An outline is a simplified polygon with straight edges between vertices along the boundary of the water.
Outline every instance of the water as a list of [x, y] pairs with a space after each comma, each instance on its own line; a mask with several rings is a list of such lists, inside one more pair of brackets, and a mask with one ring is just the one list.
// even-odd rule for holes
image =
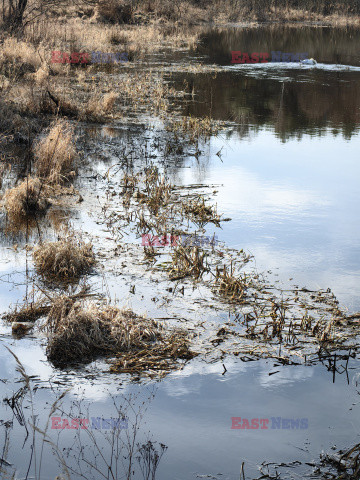
[[[214, 186], [218, 211], [233, 220], [222, 224], [222, 229], [207, 228], [229, 247], [242, 248], [253, 253], [258, 271], [270, 271], [271, 278], [285, 286], [295, 284], [312, 289], [333, 289], [343, 308], [353, 312], [360, 311], [359, 278], [360, 272], [359, 179], [360, 57], [358, 52], [359, 30], [311, 27], [294, 28], [276, 27], [215, 29], [205, 32], [198, 47], [190, 56], [180, 55], [153, 62], [154, 69], [166, 63], [166, 74], [177, 89], [183, 88], [186, 80], [189, 97], [178, 105], [185, 115], [207, 116], [226, 122], [227, 129], [200, 146], [202, 153], [197, 159], [191, 155], [169, 163], [172, 179], [179, 185], [203, 184]], [[256, 467], [264, 461], [277, 463], [298, 461], [302, 463], [280, 469], [285, 478], [291, 474], [304, 478], [313, 468], [306, 463], [317, 462], [322, 451], [349, 447], [359, 442], [358, 359], [337, 360], [336, 368], [326, 359], [313, 365], [285, 366], [271, 360], [246, 362], [235, 356], [226, 356], [220, 361], [210, 362], [197, 358], [159, 382], [130, 383], [125, 376], [102, 373], [107, 367], [101, 360], [80, 369], [56, 370], [46, 361], [46, 340], [40, 333], [18, 341], [12, 338], [8, 326], [3, 325], [0, 347], [0, 386], [2, 399], [20, 388], [15, 361], [4, 347], [8, 346], [18, 357], [38, 388], [34, 395], [37, 420], [43, 429], [51, 405], [67, 385], [73, 387], [64, 400], [61, 417], [76, 416], [79, 409], [89, 417], [117, 415], [114, 405], [124, 407], [131, 428], [136, 424], [135, 412], [143, 412], [135, 443], [144, 444], [151, 438], [159, 452], [161, 442], [168, 447], [160, 461], [156, 476], [158, 480], [203, 478], [238, 479], [243, 461], [247, 480], [261, 476]], [[107, 272], [106, 285], [112, 296], [129, 301], [133, 307], [157, 318], [180, 310], [180, 306], [153, 301], [154, 287], [147, 274], [140, 278], [123, 271], [123, 277]], [[0, 264], [0, 310], [4, 311], [26, 293], [25, 268], [32, 269], [21, 248], [17, 253], [2, 236]], [[292, 64], [230, 65], [231, 50], [307, 52], [319, 62], [315, 69]], [[25, 441], [25, 431], [6, 402], [0, 405], [0, 420], [13, 420], [7, 461], [19, 468], [18, 477], [25, 478], [31, 452], [31, 436]], [[123, 140], [155, 137], [159, 132], [140, 128], [127, 131], [120, 128], [111, 133], [88, 138], [88, 144], [95, 141], [104, 158], [93, 167], [102, 173], [112, 164]], [[97, 224], [97, 190], [90, 178], [86, 207], [67, 212], [76, 227], [95, 236], [105, 250], [110, 235], [103, 224]], [[308, 429], [231, 430], [231, 417], [308, 419]], [[67, 462], [76, 470], [79, 445], [74, 440], [75, 431], [63, 431], [58, 444], [68, 456]], [[133, 428], [121, 432], [124, 458], [118, 478], [125, 478], [129, 462], [129, 443]], [[61, 470], [54, 456], [46, 454], [41, 478], [53, 479]], [[217, 72], [193, 74], [187, 71], [187, 65], [200, 63], [217, 66]], [[110, 448], [104, 433], [95, 431], [95, 439], [108, 455]], [[94, 458], [94, 441], [87, 436], [82, 442], [89, 458]], [[226, 314], [204, 312], [205, 317], [220, 325]], [[23, 403], [25, 418], [31, 416], [27, 395]], [[142, 478], [138, 461], [134, 459], [135, 478]], [[129, 286], [136, 282], [137, 296], [129, 295]], [[51, 439], [58, 441], [57, 432], [50, 428]], [[99, 478], [98, 474], [86, 472], [86, 478]], [[98, 287], [103, 281], [97, 277], [93, 280]], [[128, 400], [135, 410], [125, 409]], [[104, 464], [98, 459], [101, 470], [106, 471]]]

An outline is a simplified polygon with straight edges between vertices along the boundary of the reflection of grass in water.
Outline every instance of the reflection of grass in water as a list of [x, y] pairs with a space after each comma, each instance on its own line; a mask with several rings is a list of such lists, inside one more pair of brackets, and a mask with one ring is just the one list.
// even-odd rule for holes
[[[331, 292], [319, 291], [310, 292], [297, 287], [285, 291], [270, 282], [264, 274], [260, 275], [254, 270], [244, 272], [244, 268], [250, 261], [251, 257], [242, 250], [238, 251], [213, 246], [212, 250], [204, 250], [198, 247], [189, 247], [182, 245], [170, 251], [171, 261], [156, 263], [154, 259], [165, 250], [158, 250], [159, 245], [145, 246], [145, 258], [153, 262], [156, 269], [166, 269], [172, 281], [180, 281], [186, 278], [192, 278], [205, 284], [223, 304], [230, 303], [235, 312], [239, 322], [243, 328], [241, 332], [233, 331], [234, 344], [240, 339], [239, 352], [257, 357], [275, 357], [286, 363], [292, 362], [291, 358], [306, 358], [320, 349], [338, 349], [346, 344], [348, 348], [355, 342], [356, 333], [352, 327], [352, 320], [346, 313], [340, 310], [337, 300]], [[128, 194], [126, 205], [126, 214], [120, 218], [130, 226], [135, 223], [138, 235], [176, 235], [186, 230], [186, 222], [199, 216], [206, 223], [215, 218], [220, 221], [220, 217], [213, 206], [205, 202], [205, 196], [192, 194], [183, 196], [179, 187], [169, 185], [166, 195], [153, 195], [156, 200], [156, 215], [152, 214], [148, 207], [149, 195], [166, 178], [166, 174], [160, 174], [159, 169], [153, 167], [146, 170], [145, 181], [143, 172], [126, 171], [124, 182], [125, 190]], [[117, 222], [116, 218], [110, 223], [116, 239]], [[230, 344], [229, 351], [236, 347]], [[122, 222], [121, 232], [124, 226]]]
[[[38, 480], [50, 476], [44, 469], [52, 467], [50, 458], [57, 462], [61, 475], [55, 478], [68, 480], [78, 478], [94, 479], [103, 478], [112, 480], [138, 478], [142, 475], [144, 480], [155, 479], [160, 460], [167, 449], [162, 443], [158, 444], [146, 435], [144, 444], [140, 438], [142, 422], [149, 404], [156, 394], [153, 389], [146, 393], [145, 398], [137, 399], [140, 394], [130, 394], [122, 397], [109, 395], [113, 408], [110, 425], [102, 415], [91, 416], [88, 405], [79, 398], [65, 410], [64, 404], [67, 400], [68, 389], [59, 394], [50, 406], [39, 414], [36, 397], [38, 389], [34, 379], [28, 375], [20, 360], [11, 350], [6, 347], [14, 358], [16, 363], [16, 369], [20, 374], [23, 386], [10, 397], [4, 399], [12, 411], [16, 420], [25, 431], [23, 449], [28, 445], [29, 463], [22, 465], [29, 475]], [[13, 420], [1, 422], [0, 429], [5, 429], [5, 434], [1, 436], [0, 445], [1, 452], [0, 471], [2, 478], [13, 480], [21, 465], [11, 463], [13, 455], [18, 455], [18, 445], [12, 442], [11, 435]], [[54, 416], [57, 424], [65, 429], [52, 429]], [[79, 419], [86, 419], [90, 421], [81, 423]], [[54, 393], [54, 385], [49, 385]], [[85, 424], [89, 428], [79, 428]]]

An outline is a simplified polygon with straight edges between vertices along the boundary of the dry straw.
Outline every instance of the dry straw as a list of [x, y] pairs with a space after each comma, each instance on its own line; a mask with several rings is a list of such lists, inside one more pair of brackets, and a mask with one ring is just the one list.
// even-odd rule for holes
[[38, 176], [52, 184], [58, 184], [68, 180], [74, 170], [76, 154], [74, 128], [70, 123], [63, 119], [59, 119], [54, 122], [50, 128], [48, 135], [39, 142], [35, 147], [35, 165]]
[[56, 242], [49, 242], [41, 244], [34, 250], [33, 255], [36, 271], [48, 279], [69, 282], [76, 281], [82, 275], [89, 272], [95, 261], [92, 244], [86, 243], [72, 235], [66, 239], [63, 239]]
[[50, 338], [47, 349], [48, 358], [56, 365], [62, 365], [89, 361], [100, 355], [114, 356], [114, 354], [118, 354], [118, 360], [112, 365], [112, 371], [118, 371], [133, 373], [149, 369], [151, 365], [157, 364], [158, 369], [167, 370], [176, 358], [190, 358], [195, 355], [189, 350], [187, 340], [184, 335], [167, 335], [163, 327], [158, 322], [136, 314], [130, 310], [124, 310], [111, 306], [100, 307], [92, 303], [86, 306], [81, 302], [77, 302], [66, 296], [60, 296], [53, 303], [47, 321], [46, 326]]
[[24, 181], [14, 188], [7, 190], [4, 196], [4, 202], [5, 208], [9, 216], [13, 220], [20, 219], [28, 215], [32, 215], [46, 211], [49, 206], [49, 202], [44, 196], [42, 184], [38, 178], [31, 177], [27, 177]]

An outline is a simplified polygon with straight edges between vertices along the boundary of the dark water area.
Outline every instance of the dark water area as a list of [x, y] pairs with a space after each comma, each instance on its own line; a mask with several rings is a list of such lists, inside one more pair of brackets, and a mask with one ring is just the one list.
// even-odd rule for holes
[[360, 53], [358, 47], [360, 40], [360, 34], [359, 29], [350, 27], [343, 28], [316, 26], [294, 26], [264, 25], [266, 26], [223, 28], [215, 29], [203, 34], [196, 49], [196, 53], [202, 55], [209, 62], [224, 66], [231, 64], [232, 57], [230, 52], [234, 51], [249, 52], [273, 52], [296, 53], [305, 52], [309, 58], [313, 58], [320, 64], [334, 64], [354, 66], [360, 66]]
[[[166, 59], [170, 66], [164, 74], [176, 89], [186, 89], [188, 97], [177, 104], [184, 116], [208, 117], [225, 122], [226, 129], [197, 145], [199, 152], [166, 161], [172, 183], [182, 186], [211, 185], [217, 192], [215, 199], [219, 212], [232, 219], [218, 228], [209, 225], [207, 232], [231, 247], [252, 253], [259, 272], [272, 272], [273, 280], [315, 289], [332, 289], [345, 310], [360, 311], [359, 126], [360, 122], [360, 30], [350, 28], [263, 26], [213, 29], [202, 34], [198, 46], [189, 56], [181, 54]], [[305, 365], [284, 365], [272, 360], [251, 361], [234, 355], [212, 362], [196, 358], [160, 381], [132, 382], [124, 375], [108, 375], [103, 359], [79, 368], [63, 370], [55, 369], [46, 359], [46, 338], [42, 333], [19, 340], [12, 337], [10, 326], [2, 323], [0, 333], [0, 460], [7, 471], [17, 470], [16, 478], [24, 479], [32, 456], [32, 434], [27, 435], [24, 418], [32, 421], [32, 404], [38, 428], [44, 429], [54, 401], [68, 387], [59, 415], [63, 418], [117, 417], [121, 411], [128, 420], [128, 428], [114, 434], [111, 429], [95, 431], [77, 441], [78, 430], [65, 429], [59, 433], [49, 425], [48, 433], [71, 469], [71, 478], [111, 478], [106, 462], [115, 462], [118, 468], [115, 478], [149, 479], [138, 453], [131, 458], [131, 446], [146, 447], [153, 457], [162, 454], [153, 478], [160, 480], [187, 480], [200, 478], [238, 480], [243, 461], [246, 480], [258, 478], [276, 478], [276, 470], [285, 478], [324, 478], [320, 472], [313, 473], [322, 451], [330, 453], [359, 443], [360, 417], [359, 413], [360, 369], [358, 358], [329, 355], [320, 351], [318, 362]], [[95, 215], [104, 184], [96, 185], [96, 174], [103, 175], [115, 163], [122, 148], [134, 141], [134, 151], [139, 151], [164, 131], [145, 128], [105, 128], [99, 135], [98, 128], [87, 127], [88, 149], [97, 143], [89, 157], [93, 171], [86, 170], [78, 182], [86, 182], [94, 203], [84, 209], [80, 206], [54, 215], [69, 217], [76, 228], [97, 236], [105, 251], [110, 233]], [[26, 243], [25, 232], [12, 237], [4, 232], [4, 221], [0, 218], [0, 314], [22, 298], [33, 286], [27, 284], [27, 274], [32, 268], [23, 252], [17, 252], [13, 245]], [[247, 52], [306, 52], [318, 62], [313, 68], [292, 63], [231, 65], [232, 50]], [[130, 297], [130, 304], [154, 317], [170, 315], [172, 307], [154, 303], [154, 283], [135, 275], [130, 284], [136, 283], [137, 297]], [[232, 417], [272, 419], [305, 420], [306, 428], [232, 429]], [[97, 288], [129, 302], [129, 279], [109, 275], [106, 281], [99, 275], [93, 281]], [[34, 388], [33, 402], [26, 391], [16, 409], [6, 401], [23, 386], [15, 360], [5, 347], [9, 347], [23, 364]], [[46, 448], [40, 478], [53, 480], [63, 469], [52, 448]], [[45, 231], [42, 223], [40, 238], [55, 238], [54, 218]], [[228, 311], [212, 314], [212, 320], [221, 324]], [[181, 72], [181, 65], [199, 67], [199, 73]], [[271, 462], [269, 468], [257, 469], [262, 462]], [[84, 461], [84, 457], [96, 463], [98, 470]], [[33, 237], [39, 236], [39, 229], [34, 225]], [[37, 439], [38, 453], [41, 447], [41, 435]]]
[[[321, 136], [329, 134], [341, 135], [347, 140], [359, 131], [360, 111], [360, 76], [359, 31], [355, 29], [343, 29], [316, 27], [266, 27], [220, 29], [203, 34], [194, 53], [204, 64], [215, 65], [222, 67], [216, 73], [174, 74], [179, 86], [186, 82], [189, 93], [195, 94], [195, 101], [187, 103], [183, 109], [184, 114], [198, 116], [210, 116], [215, 119], [235, 122], [238, 135], [243, 138], [264, 128], [270, 128], [283, 141], [293, 138], [299, 138], [303, 135]], [[278, 51], [291, 53], [306, 52], [318, 62], [314, 67], [301, 65], [297, 62], [286, 62], [247, 64], [231, 64], [231, 51], [254, 52], [265, 52]]]

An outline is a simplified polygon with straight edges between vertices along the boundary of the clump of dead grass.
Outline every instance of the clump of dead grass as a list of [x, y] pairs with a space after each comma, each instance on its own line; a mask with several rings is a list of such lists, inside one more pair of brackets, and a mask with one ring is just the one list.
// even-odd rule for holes
[[117, 23], [123, 23], [128, 24], [134, 22], [134, 10], [133, 5], [130, 1], [118, 0], [101, 0], [95, 8], [94, 14], [96, 17], [97, 21], [114, 24]]
[[34, 74], [34, 79], [37, 85], [42, 86], [46, 85], [48, 83], [50, 74], [50, 70], [47, 64], [43, 64]]
[[198, 246], [190, 247], [184, 247], [180, 245], [171, 253], [172, 261], [169, 268], [169, 275], [171, 280], [179, 280], [187, 277], [191, 277], [198, 279], [202, 277], [204, 273], [209, 271], [209, 267], [206, 263], [207, 252], [203, 251]]
[[170, 199], [172, 187], [171, 183], [167, 179], [164, 175], [161, 175], [157, 167], [148, 167], [145, 172], [145, 190], [146, 194], [145, 198], [141, 200], [142, 203], [146, 203], [149, 209], [152, 214], [157, 215], [161, 206], [167, 205]]
[[9, 323], [18, 322], [34, 322], [49, 313], [50, 307], [46, 305], [41, 301], [37, 302], [27, 303], [26, 304], [19, 306], [18, 305], [10, 312], [2, 316], [5, 321]]
[[223, 297], [232, 302], [240, 303], [240, 304], [244, 303], [249, 282], [247, 278], [245, 273], [242, 275], [238, 275], [234, 274], [232, 264], [229, 266], [224, 265], [223, 268], [217, 268], [216, 271], [215, 283], [218, 293]]
[[35, 147], [35, 165], [38, 176], [42, 178], [51, 184], [59, 184], [69, 179], [71, 173], [74, 170], [76, 155], [74, 128], [70, 123], [62, 119], [58, 119], [52, 125], [47, 136], [40, 141]]
[[50, 280], [55, 280], [65, 282], [77, 281], [81, 275], [88, 273], [95, 263], [95, 258], [92, 245], [90, 243], [86, 243], [72, 235], [65, 239], [60, 240], [56, 242], [48, 242], [40, 245], [33, 251], [33, 258], [37, 272], [44, 277]]
[[199, 196], [183, 204], [183, 211], [187, 217], [189, 217], [196, 223], [201, 226], [205, 225], [207, 223], [212, 223], [220, 227], [220, 216], [217, 214], [216, 207], [211, 205], [206, 205], [204, 197]]
[[[163, 370], [167, 367], [162, 363], [167, 358], [185, 358], [184, 348], [188, 351], [187, 359], [191, 357], [188, 347], [176, 341], [175, 337], [167, 335], [163, 327], [156, 321], [137, 315], [130, 310], [121, 310], [117, 307], [109, 306], [101, 307], [93, 303], [85, 305], [66, 296], [60, 296], [54, 301], [47, 320], [46, 327], [50, 338], [47, 349], [48, 358], [55, 364], [60, 366], [73, 363], [89, 361], [100, 355], [111, 356], [120, 355], [119, 359], [113, 364], [112, 371], [131, 373], [136, 373], [150, 368], [156, 363], [159, 368]], [[150, 359], [152, 352], [154, 359]]]
[[184, 360], [189, 360], [198, 355], [189, 349], [189, 342], [185, 332], [177, 332], [164, 339], [161, 344], [149, 345], [144, 349], [134, 352], [125, 352], [118, 354], [116, 358], [112, 363], [110, 370], [112, 372], [120, 373], [140, 374], [146, 370], [153, 376], [159, 372], [167, 372], [175, 368], [179, 359]]
[[114, 92], [109, 92], [102, 96], [96, 93], [90, 97], [84, 110], [83, 116], [88, 119], [101, 120], [103, 117], [112, 113], [114, 109], [115, 103], [118, 98], [118, 94]]
[[17, 186], [6, 191], [4, 197], [4, 203], [8, 216], [13, 220], [18, 220], [27, 216], [28, 215], [34, 215], [37, 213], [44, 213], [51, 203], [45, 198], [43, 185], [39, 179], [35, 177], [27, 177], [24, 181]]
[[219, 130], [219, 126], [209, 117], [199, 118], [188, 116], [184, 116], [179, 120], [177, 119], [171, 120], [166, 129], [180, 135], [186, 135], [190, 143], [197, 143], [200, 137], [207, 138], [213, 135], [217, 135]]
[[15, 37], [6, 37], [4, 41], [1, 46], [0, 53], [0, 64], [6, 62], [10, 62], [20, 66], [23, 65], [32, 67], [31, 71], [37, 68], [41, 67], [42, 61], [41, 59], [45, 57], [45, 53], [44, 49], [37, 48], [32, 45], [31, 42], [20, 40]]

